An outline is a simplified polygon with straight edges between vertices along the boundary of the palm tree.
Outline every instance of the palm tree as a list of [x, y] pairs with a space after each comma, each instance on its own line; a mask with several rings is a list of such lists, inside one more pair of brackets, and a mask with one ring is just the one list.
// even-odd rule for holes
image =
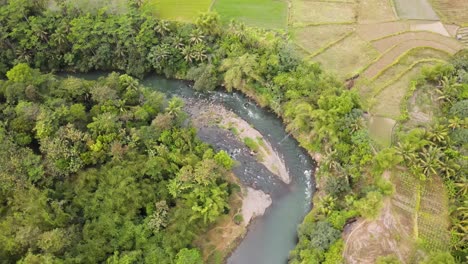
[[438, 88], [440, 88], [435, 91], [440, 95], [437, 99], [441, 101], [447, 102], [451, 103], [454, 98], [456, 98], [460, 88], [462, 87], [460, 83], [457, 83], [457, 81], [455, 77], [451, 77], [443, 76], [442, 80], [440, 80]]
[[236, 58], [228, 58], [223, 60], [221, 64], [220, 71], [226, 71], [224, 77], [224, 82], [228, 91], [230, 91], [234, 88], [243, 88], [246, 82], [250, 79], [256, 80], [261, 82], [261, 77], [257, 73], [255, 67], [257, 64], [257, 59], [256, 55], [246, 53], [240, 57]]
[[193, 31], [192, 32], [189, 37], [190, 37], [190, 43], [194, 44], [198, 44], [202, 43], [205, 37], [200, 29], [197, 29]]
[[425, 175], [429, 177], [430, 176], [437, 175], [437, 171], [438, 171], [441, 165], [441, 163], [440, 159], [442, 154], [440, 148], [435, 147], [431, 145], [427, 148], [423, 148], [423, 150], [420, 154], [420, 156], [419, 163], [422, 169], [422, 171]]
[[436, 125], [436, 126], [427, 132], [427, 137], [430, 141], [435, 143], [439, 145], [444, 144], [444, 146], [447, 142], [448, 138], [448, 130], [445, 126], [441, 125]]
[[156, 69], [162, 69], [169, 58], [169, 57], [171, 53], [170, 51], [171, 47], [166, 43], [152, 48], [150, 54], [149, 52], [148, 58], [149, 60]]
[[185, 46], [184, 40], [183, 38], [179, 36], [176, 36], [172, 38], [172, 40], [173, 46], [179, 50], [182, 50]]
[[204, 62], [207, 58], [208, 60], [208, 56], [206, 53], [206, 49], [205, 45], [201, 44], [198, 44], [193, 47], [193, 57], [195, 61], [200, 62]]
[[159, 34], [161, 36], [166, 36], [170, 31], [169, 25], [170, 26], [169, 22], [161, 20], [159, 20], [156, 24], [154, 28], [155, 32]]
[[408, 165], [415, 164], [415, 163], [417, 159], [416, 150], [411, 144], [398, 142], [397, 145], [398, 146], [395, 146], [396, 153], [401, 156], [406, 163]]
[[168, 105], [166, 109], [166, 112], [173, 117], [178, 117], [182, 111], [184, 104], [183, 100], [177, 97], [173, 97], [168, 103]]
[[182, 54], [185, 61], [191, 63], [193, 62], [195, 58], [194, 55], [194, 50], [192, 46], [187, 46], [182, 49]]

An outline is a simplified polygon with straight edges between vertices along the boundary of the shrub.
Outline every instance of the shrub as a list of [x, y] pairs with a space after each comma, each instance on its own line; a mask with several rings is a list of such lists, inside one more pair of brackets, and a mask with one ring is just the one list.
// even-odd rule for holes
[[315, 223], [304, 223], [300, 226], [298, 231], [300, 236], [304, 236], [308, 240], [310, 244], [310, 248], [312, 248], [324, 251], [328, 249], [331, 245], [333, 243], [340, 237], [341, 233], [340, 231], [332, 227], [330, 223], [324, 221], [320, 221]]
[[400, 260], [395, 256], [393, 255], [388, 255], [386, 256], [381, 256], [377, 258], [376, 263], [377, 264], [401, 264]]
[[324, 260], [323, 264], [336, 264], [343, 263], [343, 259], [342, 254], [344, 246], [344, 242], [343, 239], [340, 239], [333, 243], [330, 248], [325, 254], [325, 262]]
[[373, 219], [377, 217], [379, 213], [383, 203], [382, 202], [382, 195], [380, 192], [376, 191], [370, 191], [366, 196], [366, 197], [355, 202], [354, 205], [356, 209], [359, 213], [362, 216], [366, 218]]
[[233, 219], [234, 223], [238, 225], [242, 224], [242, 223], [244, 220], [242, 215], [240, 214], [236, 214]]
[[345, 193], [348, 193], [351, 189], [348, 180], [344, 177], [340, 177], [330, 176], [329, 178], [328, 176], [325, 186], [325, 192], [330, 195], [335, 197]]
[[253, 139], [249, 137], [245, 137], [247, 138], [243, 138], [245, 139], [243, 140], [245, 144], [250, 150], [254, 152], [258, 152], [259, 150], [259, 146], [257, 142]]
[[453, 257], [449, 252], [445, 252], [439, 251], [438, 252], [434, 252], [429, 255], [421, 264], [455, 264], [455, 261]]

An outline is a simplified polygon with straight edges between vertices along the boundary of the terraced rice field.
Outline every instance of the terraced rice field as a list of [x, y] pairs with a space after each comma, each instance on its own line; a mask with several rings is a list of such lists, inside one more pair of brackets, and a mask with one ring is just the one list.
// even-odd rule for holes
[[460, 26], [468, 26], [468, 5], [466, 0], [429, 0], [436, 12], [439, 16], [443, 22], [456, 24]]
[[[426, 48], [416, 48], [402, 55], [388, 67], [384, 69], [371, 79], [361, 78], [356, 85], [356, 88], [363, 99], [363, 103], [367, 106], [374, 105], [381, 103], [385, 104], [387, 102], [378, 102], [373, 98], [377, 95], [391, 84], [398, 81], [398, 79], [411, 69], [421, 64], [444, 62], [449, 59], [449, 54], [444, 51]], [[407, 85], [403, 85], [404, 89]]]
[[302, 25], [300, 26], [309, 25], [334, 24], [339, 23], [344, 24], [354, 23], [356, 20], [356, 3], [353, 1], [345, 1], [341, 2], [327, 1], [294, 0], [293, 0], [290, 17], [290, 23], [294, 25]]
[[187, 22], [193, 22], [197, 18], [200, 13], [206, 12], [209, 10], [212, 0], [149, 0], [144, 4], [143, 8], [149, 11], [154, 14], [158, 17], [163, 19], [172, 20], [182, 21]]
[[380, 22], [393, 21], [398, 19], [396, 15], [393, 10], [393, 7], [390, 0], [360, 0], [358, 8], [358, 22], [363, 24]]
[[232, 19], [236, 19], [245, 23], [248, 25], [267, 28], [287, 28], [288, 12], [288, 5], [286, 0], [214, 0], [213, 10], [219, 13], [223, 21], [228, 22]]
[[404, 42], [393, 47], [389, 50], [384, 53], [363, 72], [363, 77], [368, 78], [372, 78], [376, 76], [379, 72], [388, 67], [403, 54], [407, 52], [412, 49], [420, 47], [426, 47], [436, 49], [443, 50], [447, 52], [452, 55], [456, 53], [458, 50], [450, 48], [443, 44], [435, 41], [429, 40], [411, 40], [413, 41]]
[[373, 100], [376, 104], [371, 108], [371, 112], [376, 115], [391, 118], [397, 120], [400, 116], [401, 112], [400, 112], [402, 101], [409, 87], [410, 82], [419, 75], [423, 67], [428, 66], [435, 65], [436, 63], [427, 62], [416, 65], [395, 80], [395, 81], [385, 87], [379, 94], [375, 96]]
[[397, 12], [399, 18], [404, 19], [412, 19], [433, 20], [437, 20], [439, 19], [437, 15], [432, 8], [431, 4], [426, 0], [393, 0], [395, 4], [395, 8]]
[[351, 25], [320, 25], [316, 26], [303, 27], [292, 29], [296, 43], [300, 46], [305, 50], [311, 54], [317, 53], [319, 51], [323, 48], [329, 46], [333, 43], [341, 39], [354, 31], [354, 27]]
[[360, 71], [360, 68], [364, 67], [373, 61], [379, 54], [375, 48], [373, 48], [371, 44], [363, 40], [356, 34], [352, 34], [311, 59], [314, 61], [320, 62], [324, 67], [326, 69], [334, 73], [342, 79], [353, 76]]

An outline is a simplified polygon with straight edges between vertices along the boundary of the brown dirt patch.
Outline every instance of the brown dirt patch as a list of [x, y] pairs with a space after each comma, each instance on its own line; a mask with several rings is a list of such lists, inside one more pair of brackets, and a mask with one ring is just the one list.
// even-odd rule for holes
[[390, 65], [400, 56], [404, 53], [412, 49], [419, 47], [428, 47], [436, 49], [443, 50], [451, 54], [455, 54], [458, 50], [450, 47], [445, 44], [430, 40], [413, 40], [404, 42], [391, 49], [391, 50], [384, 54], [374, 63], [364, 71], [363, 76], [370, 79], [371, 78]]
[[404, 215], [401, 215], [392, 211], [394, 206], [391, 200], [387, 198], [384, 202], [384, 206], [378, 219], [372, 221], [360, 220], [354, 223], [352, 231], [347, 235], [345, 235], [346, 246], [344, 252], [346, 263], [353, 264], [373, 264], [379, 256], [391, 255], [395, 255], [401, 260], [408, 259], [412, 252], [411, 225], [409, 225], [411, 219]]
[[445, 37], [439, 34], [427, 32], [406, 32], [401, 34], [392, 36], [378, 40], [372, 42], [374, 47], [381, 52], [385, 52], [387, 50], [400, 43], [409, 41], [418, 40], [426, 40], [435, 41], [443, 44], [449, 48], [453, 50], [460, 50], [464, 46], [454, 39], [447, 37]]

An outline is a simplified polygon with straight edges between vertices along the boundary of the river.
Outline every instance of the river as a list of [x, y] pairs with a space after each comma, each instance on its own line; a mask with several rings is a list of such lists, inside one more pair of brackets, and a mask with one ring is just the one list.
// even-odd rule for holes
[[[249, 99], [237, 92], [230, 93], [219, 91], [200, 93], [193, 90], [184, 81], [170, 80], [157, 76], [152, 76], [144, 79], [142, 83], [146, 86], [164, 93], [169, 97], [178, 96], [186, 100], [195, 99], [220, 104], [246, 121], [263, 135], [273, 148], [283, 159], [291, 179], [290, 184], [286, 185], [255, 160], [239, 151], [243, 147], [237, 143], [226, 139], [218, 133], [214, 134], [209, 131], [199, 131], [199, 137], [204, 141], [211, 144], [216, 150], [223, 149], [232, 155], [240, 163], [233, 171], [244, 185], [259, 189], [271, 195], [272, 203], [263, 216], [257, 217], [249, 226], [248, 231], [245, 237], [227, 260], [227, 264], [287, 264], [289, 253], [295, 246], [297, 242], [297, 228], [311, 208], [311, 201], [315, 186], [313, 175], [315, 164], [306, 151], [299, 146], [297, 141], [287, 134], [281, 120], [272, 113], [258, 106]], [[95, 74], [75, 74], [72, 76], [90, 79], [94, 79], [105, 74], [93, 73]]]

